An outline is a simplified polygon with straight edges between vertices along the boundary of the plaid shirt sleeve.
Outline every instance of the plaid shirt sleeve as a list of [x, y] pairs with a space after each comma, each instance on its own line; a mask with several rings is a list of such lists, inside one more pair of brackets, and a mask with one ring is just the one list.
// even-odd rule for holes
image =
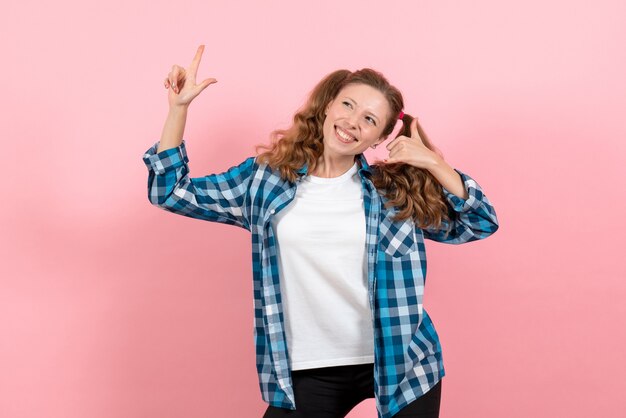
[[143, 160], [148, 170], [148, 199], [154, 205], [162, 209], [185, 216], [198, 219], [234, 225], [250, 230], [249, 221], [245, 203], [248, 187], [254, 174], [255, 158], [251, 157], [222, 173], [195, 178], [189, 178], [188, 160], [184, 139], [180, 146], [157, 152], [158, 142], [146, 151], [143, 156]]
[[459, 244], [486, 238], [495, 232], [499, 226], [495, 210], [477, 182], [470, 176], [455, 168], [460, 175], [469, 197], [465, 200], [453, 194], [444, 187], [442, 188], [449, 206], [450, 221], [443, 221], [439, 229], [423, 229], [424, 238], [448, 244]]

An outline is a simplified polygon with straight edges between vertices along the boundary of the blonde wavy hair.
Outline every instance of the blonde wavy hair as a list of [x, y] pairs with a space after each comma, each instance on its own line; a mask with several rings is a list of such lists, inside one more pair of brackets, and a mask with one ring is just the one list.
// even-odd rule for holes
[[[309, 174], [314, 171], [323, 153], [323, 128], [326, 107], [339, 93], [348, 84], [364, 84], [377, 89], [386, 97], [393, 117], [387, 121], [382, 134], [383, 138], [390, 135], [394, 129], [404, 105], [402, 94], [396, 87], [392, 86], [382, 74], [370, 68], [365, 68], [354, 72], [345, 69], [332, 72], [325, 77], [314, 87], [305, 103], [293, 116], [293, 123], [290, 127], [273, 131], [270, 135], [270, 145], [262, 144], [256, 146], [257, 162], [266, 163], [272, 168], [278, 170], [283, 179], [293, 182], [298, 176], [297, 171], [306, 164]], [[384, 206], [396, 208], [395, 221], [405, 220], [411, 217], [418, 227], [438, 229], [443, 221], [450, 219], [449, 209], [441, 186], [429, 171], [403, 163], [387, 163], [377, 161], [371, 165], [373, 175], [371, 180], [378, 191], [386, 201]], [[403, 126], [396, 137], [402, 135], [411, 136], [410, 127], [413, 117], [405, 113], [402, 119]], [[430, 141], [418, 122], [418, 132], [424, 144], [432, 151], [443, 157], [441, 153]], [[260, 148], [267, 150], [259, 153]]]

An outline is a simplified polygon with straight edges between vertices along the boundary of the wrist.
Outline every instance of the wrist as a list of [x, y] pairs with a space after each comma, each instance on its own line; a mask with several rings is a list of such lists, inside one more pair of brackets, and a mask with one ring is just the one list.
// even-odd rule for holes
[[180, 104], [182, 105], [170, 105], [169, 109], [169, 113], [172, 114], [176, 114], [187, 113], [188, 109], [188, 105], [184, 105]]
[[430, 171], [433, 172], [439, 169], [447, 164], [443, 158], [436, 153], [432, 151], [431, 157], [428, 163], [426, 168]]

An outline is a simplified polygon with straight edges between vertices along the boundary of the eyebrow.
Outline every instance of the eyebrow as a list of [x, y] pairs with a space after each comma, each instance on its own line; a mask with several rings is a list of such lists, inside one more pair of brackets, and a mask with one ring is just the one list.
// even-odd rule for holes
[[[367, 111], [368, 114], [372, 116], [380, 122], [380, 118], [377, 115], [370, 111]], [[350, 100], [356, 104], [359, 104], [356, 101], [348, 96], [345, 96], [343, 97], [349, 100]]]

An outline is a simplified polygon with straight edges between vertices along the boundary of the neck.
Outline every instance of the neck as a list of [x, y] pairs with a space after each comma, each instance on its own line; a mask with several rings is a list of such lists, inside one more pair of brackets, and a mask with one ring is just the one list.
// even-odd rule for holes
[[328, 178], [338, 177], [348, 171], [355, 163], [355, 157], [353, 156], [332, 157], [324, 154], [318, 159], [318, 163], [312, 175], [319, 177]]

